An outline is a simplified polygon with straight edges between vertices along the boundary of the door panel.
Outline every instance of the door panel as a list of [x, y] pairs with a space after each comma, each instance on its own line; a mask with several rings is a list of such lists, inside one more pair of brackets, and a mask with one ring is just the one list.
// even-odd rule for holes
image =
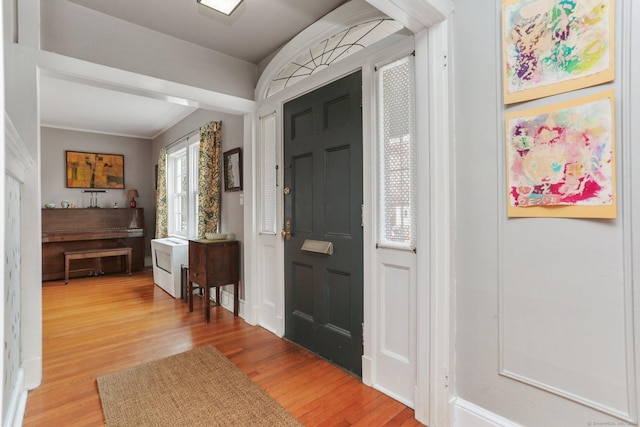
[[327, 152], [326, 169], [325, 173], [327, 185], [325, 211], [326, 225], [326, 232], [333, 235], [347, 237], [351, 236], [352, 225], [350, 222], [350, 201], [352, 198], [350, 192], [350, 151], [349, 147], [341, 147]]
[[410, 406], [414, 405], [414, 387], [416, 375], [416, 326], [417, 322], [416, 301], [416, 254], [412, 252], [381, 248], [377, 251], [378, 261], [376, 276], [378, 298], [376, 322], [377, 339], [375, 353], [376, 366], [374, 383], [385, 389], [389, 394], [394, 396], [404, 403]]
[[351, 301], [351, 277], [348, 273], [336, 271], [327, 271], [328, 293], [327, 300], [332, 309], [326, 311], [327, 325], [335, 331], [349, 337], [352, 326], [350, 313]]
[[[291, 238], [285, 241], [285, 336], [361, 376], [363, 300], [363, 258], [361, 216], [362, 194], [362, 128], [361, 105], [361, 73], [357, 72], [288, 103], [284, 106], [284, 171], [285, 185], [290, 191], [285, 193], [285, 220], [291, 219]], [[333, 246], [333, 254], [302, 251], [302, 247], [306, 239], [330, 242]]]
[[[296, 172], [294, 176], [293, 185], [295, 196], [291, 195], [295, 202], [291, 216], [293, 220], [292, 225], [296, 233], [302, 233], [311, 234], [313, 231], [313, 199], [314, 191], [312, 177], [313, 179], [313, 155], [307, 154], [294, 158], [293, 163], [293, 167]], [[304, 189], [304, 191], [295, 191], [298, 189]]]

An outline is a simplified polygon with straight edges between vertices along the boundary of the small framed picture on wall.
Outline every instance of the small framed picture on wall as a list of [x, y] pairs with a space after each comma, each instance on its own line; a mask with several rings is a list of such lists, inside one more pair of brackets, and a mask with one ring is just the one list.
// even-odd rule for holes
[[223, 154], [224, 178], [224, 191], [242, 191], [242, 178], [243, 174], [242, 163], [242, 153], [241, 148], [237, 148], [228, 151]]

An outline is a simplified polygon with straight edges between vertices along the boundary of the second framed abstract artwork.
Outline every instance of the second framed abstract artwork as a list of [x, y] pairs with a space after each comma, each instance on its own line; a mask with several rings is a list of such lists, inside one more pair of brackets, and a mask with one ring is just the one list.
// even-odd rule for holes
[[577, 1], [547, 0], [503, 0], [502, 18], [503, 22], [503, 62], [504, 104], [510, 104], [567, 92], [614, 80], [614, 0], [585, 0]]
[[506, 147], [508, 210], [508, 217], [560, 217], [583, 218], [615, 218], [617, 210], [616, 202], [615, 131], [614, 98], [613, 89], [597, 94], [553, 105], [508, 113], [506, 117]]

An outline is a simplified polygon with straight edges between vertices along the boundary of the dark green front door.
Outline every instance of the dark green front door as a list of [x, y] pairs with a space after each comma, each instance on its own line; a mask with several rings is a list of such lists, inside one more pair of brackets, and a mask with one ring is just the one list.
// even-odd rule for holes
[[[363, 302], [362, 154], [361, 73], [357, 72], [287, 103], [284, 107], [284, 176], [285, 224], [290, 221], [291, 238], [285, 241], [285, 336], [293, 341], [361, 376]], [[323, 253], [332, 249], [332, 254]]]

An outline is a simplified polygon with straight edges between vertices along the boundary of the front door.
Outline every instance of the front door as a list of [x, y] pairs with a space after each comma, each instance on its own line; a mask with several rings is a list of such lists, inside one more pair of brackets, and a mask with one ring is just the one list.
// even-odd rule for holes
[[284, 109], [284, 207], [285, 317], [285, 337], [356, 374], [361, 375], [363, 304], [363, 249], [362, 204], [363, 197], [361, 85], [361, 72], [359, 71], [285, 104]]

